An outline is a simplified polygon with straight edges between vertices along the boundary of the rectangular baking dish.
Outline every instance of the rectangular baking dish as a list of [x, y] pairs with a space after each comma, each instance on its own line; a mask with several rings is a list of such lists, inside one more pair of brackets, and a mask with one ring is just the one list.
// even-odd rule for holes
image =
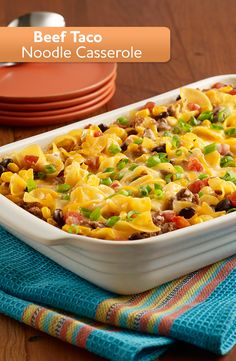
[[[132, 294], [142, 292], [149, 289], [227, 257], [236, 253], [236, 212], [206, 222], [155, 237], [134, 241], [113, 241], [103, 240], [69, 234], [39, 219], [0, 195], [0, 225], [27, 244], [67, 269], [103, 288], [121, 294]], [[137, 109], [148, 101], [154, 101], [158, 103], [167, 103], [175, 100], [180, 90], [176, 89], [104, 114], [48, 132], [6, 145], [0, 148], [0, 157], [11, 153], [33, 143], [37, 143], [44, 147], [56, 136], [64, 134], [73, 129], [79, 128], [91, 123], [97, 124], [101, 123], [108, 124], [113, 121], [119, 116], [128, 114], [132, 110]], [[187, 86], [198, 88], [206, 88], [217, 82], [229, 83], [236, 86], [236, 75], [231, 74], [208, 78], [188, 85]]]

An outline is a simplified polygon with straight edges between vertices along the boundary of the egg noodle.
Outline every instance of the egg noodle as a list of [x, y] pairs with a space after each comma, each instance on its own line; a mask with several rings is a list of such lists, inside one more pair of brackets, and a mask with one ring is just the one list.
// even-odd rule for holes
[[212, 88], [201, 91], [197, 89], [185, 88], [180, 89], [180, 96], [170, 104], [161, 105], [149, 102], [140, 109], [117, 119], [109, 125], [101, 124], [97, 125], [91, 124], [82, 129], [77, 129], [58, 137], [45, 150], [35, 143], [2, 159], [0, 163], [0, 193], [26, 210], [69, 233], [110, 240], [132, 240], [150, 237], [210, 220], [236, 210], [236, 89], [229, 85], [217, 83]]

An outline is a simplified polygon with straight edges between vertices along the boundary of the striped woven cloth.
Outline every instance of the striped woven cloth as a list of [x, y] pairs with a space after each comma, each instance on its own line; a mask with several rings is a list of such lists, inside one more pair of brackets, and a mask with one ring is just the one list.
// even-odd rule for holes
[[61, 267], [32, 249], [5, 231], [0, 228], [0, 312], [42, 331], [78, 346], [84, 348], [108, 359], [120, 361], [149, 361], [154, 360], [166, 350], [175, 340], [182, 340], [219, 354], [224, 354], [231, 350], [236, 343], [236, 256], [232, 257], [141, 294], [129, 296], [120, 296], [101, 289], [84, 280]]

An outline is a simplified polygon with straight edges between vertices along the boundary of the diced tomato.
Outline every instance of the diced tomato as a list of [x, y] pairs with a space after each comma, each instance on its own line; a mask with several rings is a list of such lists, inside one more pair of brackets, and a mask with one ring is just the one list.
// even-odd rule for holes
[[235, 88], [233, 89], [228, 93], [232, 95], [236, 95], [236, 89]]
[[221, 155], [225, 155], [230, 152], [230, 146], [227, 144], [217, 144], [217, 149], [218, 151]]
[[89, 129], [91, 125], [92, 127], [92, 124], [91, 124], [89, 124], [85, 126], [84, 129]]
[[148, 102], [144, 105], [143, 109], [149, 109], [151, 111], [156, 104], [154, 103], [156, 102]]
[[95, 131], [94, 133], [94, 137], [98, 137], [102, 135], [102, 132], [100, 131]]
[[194, 103], [188, 103], [188, 109], [191, 111], [200, 111], [201, 108], [198, 104]]
[[203, 171], [203, 167], [199, 160], [196, 158], [190, 158], [187, 165], [187, 169], [191, 171], [195, 171], [199, 172]]
[[229, 200], [231, 201], [233, 207], [236, 207], [236, 192], [234, 192], [229, 196]]
[[167, 210], [169, 211], [163, 211], [161, 214], [161, 216], [163, 216], [166, 222], [172, 222], [172, 220], [175, 216], [175, 212], [170, 210], [171, 211]]
[[176, 226], [178, 229], [183, 228], [190, 226], [190, 222], [183, 217], [181, 216], [176, 216], [172, 218], [172, 223], [173, 221], [176, 225]]
[[212, 86], [212, 88], [219, 89], [225, 86], [226, 85], [220, 82], [218, 82], [216, 83]]
[[74, 211], [71, 211], [67, 212], [65, 216], [65, 220], [66, 224], [72, 225], [73, 224], [77, 225], [78, 224], [82, 224], [80, 223], [84, 221], [84, 216], [79, 213], [79, 212]]
[[197, 193], [204, 187], [208, 185], [208, 179], [203, 179], [205, 180], [198, 180], [192, 183], [188, 186], [188, 189], [193, 193]]
[[111, 188], [116, 189], [120, 187], [118, 186], [120, 186], [118, 182], [114, 182], [111, 184]]
[[96, 171], [99, 167], [99, 157], [94, 157], [92, 158], [88, 158], [85, 162], [86, 165], [89, 165], [87, 166], [91, 169], [89, 170]]
[[26, 165], [32, 166], [36, 164], [39, 159], [39, 157], [38, 156], [30, 155], [26, 155], [24, 158], [24, 162], [28, 164]]

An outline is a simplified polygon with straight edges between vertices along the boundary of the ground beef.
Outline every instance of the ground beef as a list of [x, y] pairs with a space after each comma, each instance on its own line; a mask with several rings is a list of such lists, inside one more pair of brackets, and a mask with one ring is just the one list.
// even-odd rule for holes
[[191, 203], [199, 204], [199, 198], [198, 194], [194, 194], [187, 188], [182, 188], [176, 195], [176, 199], [180, 201], [184, 201], [193, 202]]
[[24, 209], [34, 215], [38, 217], [39, 218], [43, 218], [42, 215], [41, 209], [39, 204], [37, 203], [23, 203], [25, 204], [21, 205], [23, 209]]
[[129, 240], [136, 240], [152, 237], [160, 234], [158, 233], [160, 232], [150, 232], [152, 233], [144, 232], [139, 232], [132, 234], [129, 238]]

